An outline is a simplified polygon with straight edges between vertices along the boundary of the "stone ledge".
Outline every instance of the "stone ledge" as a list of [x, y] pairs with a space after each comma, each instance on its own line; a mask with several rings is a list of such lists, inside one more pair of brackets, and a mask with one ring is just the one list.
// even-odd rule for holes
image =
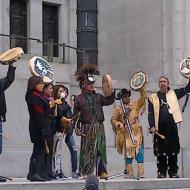
[[[137, 189], [147, 189], [145, 190], [152, 189], [185, 189], [183, 188], [190, 189], [190, 178], [186, 178], [172, 179], [168, 178], [162, 179], [152, 179], [148, 178], [139, 180], [125, 179], [119, 178], [121, 179], [115, 179], [104, 181], [106, 180], [100, 180], [100, 182], [99, 189], [110, 190], [116, 190]], [[84, 188], [85, 184], [85, 180], [65, 180], [61, 181], [41, 182], [30, 182], [25, 179], [27, 178], [14, 178], [13, 181], [8, 181], [4, 183], [0, 183], [0, 189], [7, 190], [31, 190], [29, 189], [36, 190], [50, 190], [48, 189], [55, 190], [69, 190], [67, 189], [74, 190], [81, 190]]]

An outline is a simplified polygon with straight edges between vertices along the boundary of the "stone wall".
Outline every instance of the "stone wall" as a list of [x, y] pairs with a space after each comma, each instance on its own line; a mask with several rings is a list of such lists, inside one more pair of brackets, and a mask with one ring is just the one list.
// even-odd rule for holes
[[[190, 44], [188, 36], [189, 32], [189, 16], [190, 0], [142, 0], [98, 0], [98, 6], [99, 12], [98, 16], [99, 30], [99, 64], [100, 75], [96, 79], [96, 85], [98, 92], [102, 92], [101, 87], [101, 78], [102, 74], [109, 72], [113, 79], [114, 88], [118, 89], [128, 86], [131, 75], [135, 72], [141, 70], [146, 72], [149, 76], [149, 83], [147, 87], [148, 94], [154, 91], [158, 90], [157, 83], [158, 77], [162, 74], [168, 75], [171, 82], [171, 87], [179, 87], [186, 84], [187, 80], [182, 78], [178, 70], [179, 61], [184, 57], [188, 55]], [[0, 157], [0, 174], [6, 176], [23, 177], [27, 175], [29, 160], [32, 150], [32, 145], [30, 142], [28, 130], [28, 112], [24, 98], [26, 90], [27, 80], [30, 76], [27, 61], [34, 55], [41, 55], [41, 47], [36, 44], [30, 44], [30, 54], [23, 56], [19, 63], [16, 73], [16, 78], [14, 82], [6, 92], [8, 112], [7, 115], [7, 121], [4, 125], [4, 133], [9, 135], [9, 139], [4, 141], [3, 148], [3, 152]], [[60, 39], [69, 45], [76, 46], [76, 0], [55, 0], [54, 3], [60, 4], [60, 17], [64, 17], [60, 26], [61, 35]], [[67, 49], [66, 56], [66, 64], [50, 63], [54, 70], [57, 82], [62, 83], [68, 86], [70, 90], [70, 94], [79, 94], [80, 90], [73, 76], [76, 69], [76, 52], [71, 49]], [[114, 173], [124, 169], [123, 155], [118, 155], [115, 149], [115, 141], [114, 134], [111, 127], [110, 120], [113, 109], [117, 102], [115, 104], [104, 108], [106, 118], [105, 125], [107, 142], [108, 162], [108, 169], [109, 173]], [[179, 127], [179, 131], [181, 142], [181, 152], [179, 155], [180, 176], [186, 177], [190, 177], [190, 169], [186, 167], [189, 163], [190, 147], [189, 137], [190, 133], [188, 119], [190, 106], [188, 104], [186, 110], [183, 115], [184, 121]], [[145, 177], [156, 177], [156, 161], [152, 151], [152, 139], [151, 135], [147, 135], [147, 129], [148, 125], [146, 112], [140, 119], [143, 126], [145, 139]], [[40, 9], [40, 5], [42, 1], [35, 0], [31, 0], [29, 4], [29, 37], [42, 38], [42, 31], [38, 27], [41, 23], [41, 16], [40, 10], [34, 14], [34, 9]], [[0, 33], [9, 34], [9, 1], [3, 0], [0, 3]], [[63, 156], [63, 167], [66, 174], [70, 175], [71, 172], [69, 159], [70, 155], [67, 147], [64, 147]], [[9, 42], [6, 38], [0, 37], [0, 50], [3, 51], [9, 48]], [[0, 65], [0, 77], [6, 76], [7, 66]], [[138, 92], [132, 92], [132, 101], [138, 97]], [[80, 148], [80, 139], [76, 137], [78, 149]], [[184, 98], [179, 103], [183, 104]]]

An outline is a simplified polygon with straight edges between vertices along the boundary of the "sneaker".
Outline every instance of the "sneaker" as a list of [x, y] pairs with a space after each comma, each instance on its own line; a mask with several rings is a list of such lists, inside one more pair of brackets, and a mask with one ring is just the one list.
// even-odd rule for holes
[[72, 178], [74, 179], [78, 179], [78, 174], [75, 172], [72, 173]]
[[66, 179], [69, 178], [62, 173], [58, 173], [57, 176], [59, 179]]
[[53, 176], [52, 174], [52, 179], [58, 180], [61, 179], [65, 179], [69, 178], [62, 173], [63, 172], [60, 173], [56, 172]]

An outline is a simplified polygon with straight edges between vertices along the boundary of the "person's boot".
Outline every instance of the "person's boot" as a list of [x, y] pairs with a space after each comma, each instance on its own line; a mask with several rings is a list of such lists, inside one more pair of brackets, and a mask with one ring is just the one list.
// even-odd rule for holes
[[127, 164], [125, 171], [126, 173], [126, 177], [124, 178], [133, 178], [133, 169], [132, 164]]
[[144, 164], [142, 163], [138, 163], [137, 168], [137, 177], [142, 178], [144, 178]]
[[158, 175], [157, 178], [166, 178], [166, 172], [162, 172], [158, 171]]
[[178, 176], [177, 171], [171, 171], [173, 172], [169, 171], [168, 173], [170, 178], [179, 178], [179, 174]]
[[179, 176], [176, 172], [175, 174], [169, 175], [170, 178], [179, 178]]
[[100, 176], [100, 179], [106, 179], [107, 180], [108, 179], [108, 175], [107, 170], [105, 164], [103, 164], [103, 162], [99, 157], [98, 155], [97, 163], [98, 163], [96, 167], [97, 167], [97, 176]]
[[49, 154], [47, 157], [46, 163], [48, 176], [51, 180], [53, 176], [52, 167], [52, 158]]
[[47, 166], [45, 162], [45, 153], [41, 153], [43, 154], [39, 155], [38, 160], [37, 169], [37, 173], [43, 178], [47, 180], [45, 181], [50, 181], [51, 179], [48, 174], [48, 171]]
[[46, 181], [46, 179], [42, 178], [37, 172], [37, 163], [38, 165], [37, 161], [38, 163], [37, 159], [32, 159], [31, 161], [30, 159], [29, 172], [27, 176], [27, 179], [31, 181]]
[[108, 177], [108, 174], [106, 172], [102, 172], [100, 175], [100, 179], [106, 179], [107, 181]]

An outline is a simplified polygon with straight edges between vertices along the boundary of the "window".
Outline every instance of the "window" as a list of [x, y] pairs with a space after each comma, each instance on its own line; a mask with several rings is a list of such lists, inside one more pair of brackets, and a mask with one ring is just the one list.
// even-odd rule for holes
[[[58, 43], [58, 6], [49, 4], [43, 4], [43, 41], [46, 42], [50, 42], [48, 41], [53, 40], [54, 45], [53, 46], [53, 55], [54, 57], [58, 57], [58, 45], [54, 44], [57, 43]], [[49, 54], [48, 45], [49, 44], [44, 44], [43, 47], [43, 54], [47, 56]]]
[[23, 37], [27, 37], [27, 0], [10, 0], [10, 35], [15, 35], [15, 37], [22, 37], [20, 38], [15, 38], [14, 44], [15, 48], [17, 46], [22, 47], [25, 53], [27, 52], [27, 41], [24, 39], [20, 39]]

